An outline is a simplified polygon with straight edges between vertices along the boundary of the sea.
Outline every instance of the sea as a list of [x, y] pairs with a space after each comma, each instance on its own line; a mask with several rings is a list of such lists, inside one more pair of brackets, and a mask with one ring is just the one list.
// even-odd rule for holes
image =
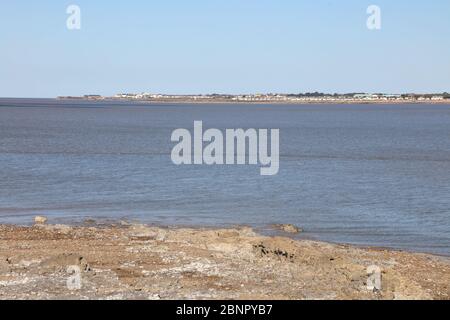
[[[128, 221], [166, 226], [218, 227], [249, 226], [264, 234], [278, 234], [275, 224], [294, 224], [305, 231], [292, 237], [363, 246], [382, 247], [450, 256], [450, 105], [389, 105], [201, 104], [183, 104], [41, 99], [0, 99], [0, 224], [30, 225], [35, 215], [46, 215], [51, 223], [83, 224], [87, 219], [103, 222]], [[170, 155], [175, 144], [171, 139], [172, 131], [181, 128], [193, 130], [194, 121], [202, 121], [204, 128], [232, 129], [237, 128], [280, 129], [280, 169], [276, 176], [261, 176], [259, 165], [174, 165]]]

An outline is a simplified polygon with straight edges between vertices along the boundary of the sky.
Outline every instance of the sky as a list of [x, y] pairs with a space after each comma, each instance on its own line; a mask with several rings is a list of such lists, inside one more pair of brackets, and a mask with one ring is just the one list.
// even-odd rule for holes
[[[309, 0], [134, 0], [97, 1], [79, 0], [67, 1], [55, 0], [27, 1], [1, 1], [0, 8], [0, 97], [54, 97], [61, 95], [136, 93], [143, 92], [180, 94], [221, 93], [239, 94], [244, 93], [354, 92], [417, 93], [450, 91], [450, 1], [446, 0]], [[81, 30], [68, 30], [66, 23], [69, 16], [66, 12], [68, 5], [78, 5], [81, 10]], [[368, 18], [367, 9], [369, 5], [378, 5], [381, 10], [381, 30], [368, 30], [366, 23]]]

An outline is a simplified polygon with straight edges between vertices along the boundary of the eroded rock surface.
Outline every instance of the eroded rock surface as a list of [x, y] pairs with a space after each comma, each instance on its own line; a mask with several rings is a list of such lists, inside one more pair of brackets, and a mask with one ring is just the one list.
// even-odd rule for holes
[[[122, 224], [117, 226], [101, 227], [77, 227], [45, 225], [30, 227], [0, 226], [0, 299], [239, 299], [450, 299], [450, 261], [446, 258], [377, 249], [366, 249], [308, 241], [295, 241], [288, 238], [258, 236], [249, 227], [223, 230], [199, 229], [169, 229], [129, 224]], [[366, 269], [371, 266], [377, 266], [381, 269], [382, 285], [381, 290], [371, 291], [367, 289], [368, 274]], [[72, 286], [80, 280], [80, 287]]]

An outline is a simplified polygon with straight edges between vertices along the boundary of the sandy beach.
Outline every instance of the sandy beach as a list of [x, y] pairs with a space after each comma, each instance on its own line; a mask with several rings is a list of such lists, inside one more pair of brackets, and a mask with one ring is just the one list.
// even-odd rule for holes
[[[252, 229], [245, 227], [230, 229], [210, 229], [164, 228], [135, 224], [119, 223], [106, 226], [96, 225], [93, 221], [91, 225], [81, 226], [50, 225], [42, 224], [31, 227], [22, 227], [7, 225], [0, 225], [0, 299], [219, 299], [424, 299], [450, 299], [450, 258], [372, 248], [361, 248], [310, 241], [296, 241], [286, 237], [267, 237], [256, 234]], [[381, 269], [382, 282], [381, 290], [369, 290], [367, 268], [374, 265]]]

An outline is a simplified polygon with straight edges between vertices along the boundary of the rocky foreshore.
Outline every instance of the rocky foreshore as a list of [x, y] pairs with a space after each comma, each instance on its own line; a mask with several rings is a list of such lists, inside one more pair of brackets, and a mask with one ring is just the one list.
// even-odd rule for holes
[[[263, 237], [246, 227], [224, 230], [202, 229], [173, 229], [136, 225], [120, 224], [108, 226], [79, 226], [47, 225], [43, 222], [32, 227], [24, 227], [0, 225], [0, 299], [450, 299], [450, 258], [372, 248], [367, 249], [302, 240], [298, 241], [281, 237]], [[368, 273], [378, 268], [381, 272], [381, 285], [370, 286], [374, 279]]]

